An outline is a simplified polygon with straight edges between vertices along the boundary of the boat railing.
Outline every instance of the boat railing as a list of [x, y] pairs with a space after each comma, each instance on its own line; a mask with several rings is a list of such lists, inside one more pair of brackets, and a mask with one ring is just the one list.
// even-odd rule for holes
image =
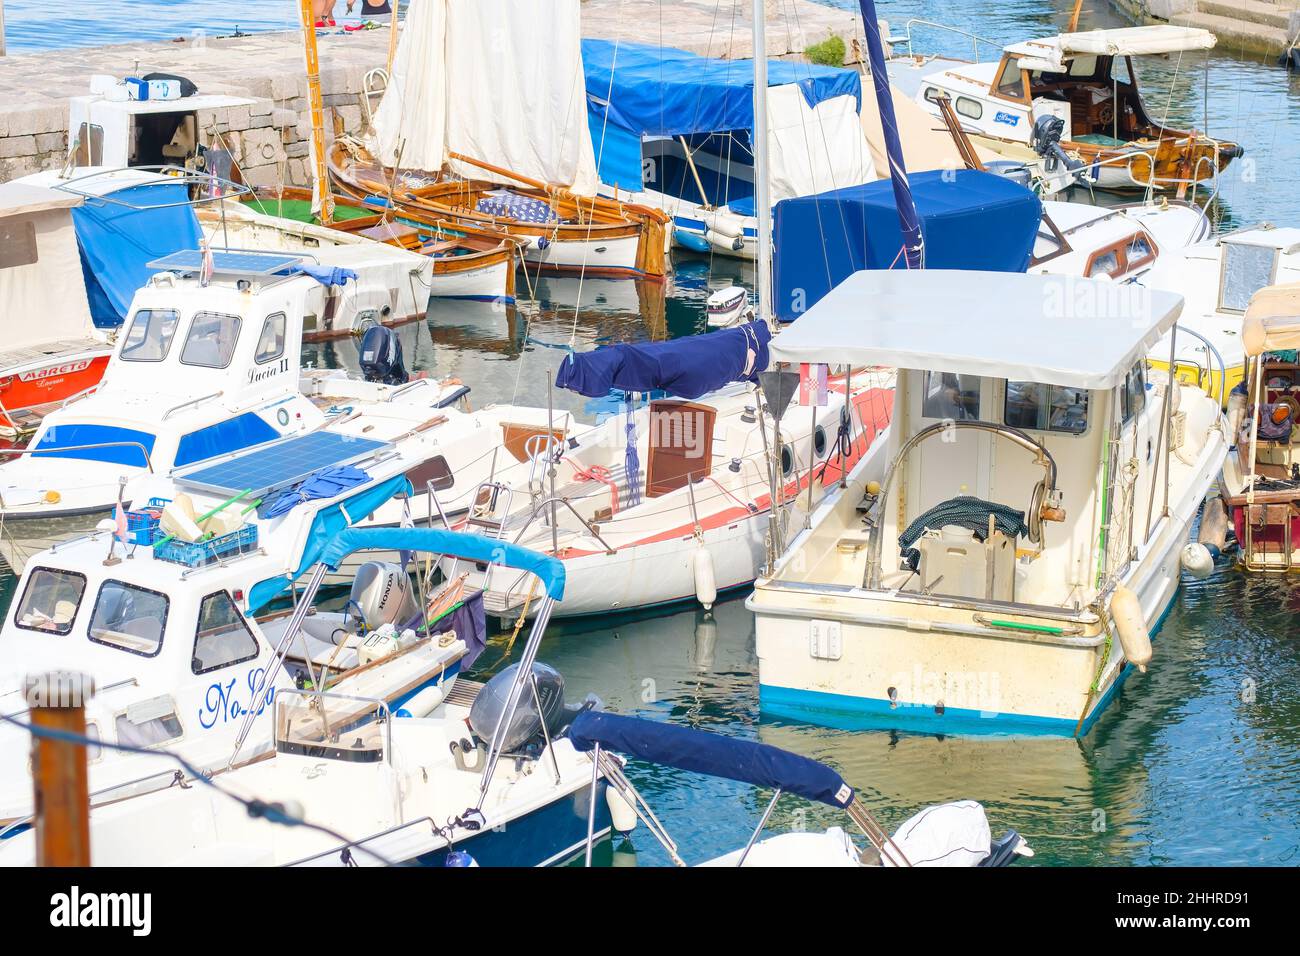
[[[972, 47], [972, 62], [978, 62], [980, 43], [988, 46], [1001, 53], [1005, 45], [987, 38], [953, 26], [921, 18], [912, 18], [905, 22], [905, 33], [900, 36], [891, 36], [885, 39], [891, 46], [899, 43], [906, 42], [909, 57], [916, 58], [914, 47], [913, 28], [919, 26], [942, 31], [962, 37], [971, 41]], [[938, 54], [928, 54], [932, 57]]]
[[527, 530], [547, 506], [552, 504], [565, 507], [582, 525], [590, 535], [604, 547], [607, 554], [614, 555], [616, 552], [600, 534], [597, 526], [580, 514], [566, 498], [558, 496], [544, 498], [535, 504], [531, 514], [515, 536], [512, 543], [519, 544], [522, 537]]
[[163, 421], [167, 420], [175, 413], [183, 409], [191, 407], [213, 399], [219, 398], [224, 394], [224, 390], [219, 390], [213, 393], [188, 400], [172, 407], [165, 411], [161, 417]]
[[147, 469], [150, 473], [154, 471], [150, 457], [149, 452], [143, 444], [133, 441], [108, 442], [41, 448], [10, 448], [0, 449], [0, 454], [11, 456], [28, 455], [42, 455], [53, 457], [58, 453], [93, 450], [114, 447], [132, 447], [140, 451], [145, 460]]
[[[1208, 156], [1200, 156], [1197, 160], [1191, 177], [1156, 177], [1154, 153], [1133, 152], [1095, 160], [1082, 166], [1075, 171], [1077, 181], [1082, 182], [1088, 176], [1095, 182], [1099, 170], [1104, 167], [1125, 165], [1130, 180], [1136, 186], [1151, 192], [1176, 187], [1190, 187], [1192, 197], [1188, 204], [1203, 210], [1211, 205], [1217, 197], [1219, 190], [1218, 168], [1214, 161]], [[1147, 159], [1148, 175], [1144, 180], [1134, 173], [1134, 163], [1141, 158]], [[1206, 192], [1206, 182], [1213, 183], [1203, 202], [1198, 207], [1196, 200], [1197, 193]], [[1202, 170], [1208, 165], [1210, 169], [1208, 175], [1202, 176]]]
[[[101, 202], [138, 210], [196, 206], [219, 202], [232, 196], [253, 194], [251, 187], [208, 173], [199, 173], [171, 164], [163, 164], [104, 169], [98, 169], [94, 172], [64, 180], [52, 187], [81, 197], [88, 202]], [[140, 182], [124, 183], [124, 187], [184, 184], [213, 190], [214, 186], [221, 191], [180, 202], [174, 202], [155, 205], [135, 203], [118, 197], [85, 188], [91, 182], [113, 176], [119, 173], [155, 173], [159, 179]]]
[[[130, 780], [112, 784], [88, 794], [88, 805], [93, 808], [97, 805], [96, 798], [109, 796], [118, 792], [130, 790], [152, 780], [159, 779], [160, 785], [146, 790], [134, 791], [129, 795], [133, 796], [165, 789], [178, 784], [184, 785], [184, 773], [179, 770], [169, 769], [155, 772]], [[23, 817], [14, 819], [0, 829], [0, 841], [24, 827], [34, 823], [35, 813]]]
[[[384, 725], [384, 761], [392, 765], [392, 714], [388, 703], [381, 698], [313, 689], [305, 689], [293, 687], [276, 687], [274, 695], [273, 706], [275, 710], [275, 742], [278, 749], [281, 742], [295, 743], [287, 738], [288, 728], [282, 721], [284, 698], [289, 697], [305, 698], [306, 702], [303, 706], [309, 711], [319, 714], [322, 732], [319, 741], [296, 741], [301, 745], [343, 749], [341, 745], [330, 745], [329, 738], [331, 731], [336, 733], [358, 728], [373, 709], [375, 718]], [[365, 705], [363, 710], [354, 709], [346, 713], [337, 726], [331, 726], [326, 710], [326, 699], [334, 701]]]
[[[1185, 365], [1197, 369], [1197, 385], [1213, 398], [1217, 397], [1220, 408], [1224, 405], [1227, 376], [1226, 364], [1220, 352], [1207, 337], [1190, 328], [1180, 325], [1177, 328], [1177, 334], [1188, 334], [1203, 344], [1209, 354], [1217, 364], [1220, 376], [1218, 385], [1217, 396], [1212, 393], [1214, 369], [1210, 367], [1209, 361], [1203, 366], [1193, 360], [1185, 359], [1177, 359], [1170, 371], [1171, 381], [1176, 375], [1178, 367]], [[1208, 378], [1208, 383], [1203, 379]]]

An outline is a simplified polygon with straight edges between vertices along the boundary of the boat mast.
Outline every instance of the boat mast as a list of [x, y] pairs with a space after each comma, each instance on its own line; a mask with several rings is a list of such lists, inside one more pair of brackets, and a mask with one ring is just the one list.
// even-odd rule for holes
[[303, 29], [306, 72], [310, 116], [312, 127], [312, 171], [314, 186], [313, 208], [319, 203], [319, 214], [322, 222], [327, 224], [333, 221], [334, 204], [326, 169], [324, 119], [314, 14], [312, 8], [312, 0], [299, 0], [299, 11]]
[[859, 0], [871, 71], [903, 242], [903, 251], [908, 269], [923, 268], [924, 245], [917, 214], [907, 175], [891, 93], [879, 24], [874, 0]]
[[775, 321], [773, 315], [770, 278], [771, 256], [771, 214], [768, 151], [767, 86], [768, 82], [765, 31], [765, 0], [753, 0], [752, 8], [754, 141], [751, 145], [753, 149], [755, 181], [755, 195], [754, 200], [757, 222], [757, 247], [755, 277], [759, 318], [775, 331]]

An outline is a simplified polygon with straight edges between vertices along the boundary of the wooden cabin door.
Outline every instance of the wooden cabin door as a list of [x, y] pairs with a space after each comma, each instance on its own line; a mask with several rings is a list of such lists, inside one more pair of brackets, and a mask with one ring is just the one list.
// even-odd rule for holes
[[655, 498], [684, 487], [690, 478], [698, 479], [710, 473], [716, 409], [711, 406], [678, 400], [657, 400], [650, 405], [646, 494], [647, 498]]

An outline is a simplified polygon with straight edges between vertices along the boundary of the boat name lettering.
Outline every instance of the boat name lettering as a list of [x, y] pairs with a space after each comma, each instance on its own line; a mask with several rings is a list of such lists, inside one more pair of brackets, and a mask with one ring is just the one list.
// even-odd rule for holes
[[1002, 111], [998, 111], [995, 115], [995, 121], [1007, 125], [1014, 126], [1018, 125], [1019, 117], [1015, 114]]
[[[234, 691], [239, 678], [233, 676], [227, 683], [215, 682], [209, 686], [204, 696], [203, 708], [199, 712], [199, 721], [204, 730], [211, 729], [219, 722], [223, 724], [242, 717], [251, 709], [252, 702], [256, 697], [257, 688], [265, 674], [265, 668], [259, 667], [249, 670], [245, 676], [248, 693], [247, 702], [241, 702]], [[274, 687], [268, 689], [262, 704], [256, 709], [259, 717], [274, 697]]]
[[248, 384], [266, 380], [277, 375], [287, 372], [289, 369], [289, 360], [284, 358], [274, 365], [260, 369], [250, 369], [248, 373]]
[[90, 364], [89, 359], [67, 363], [55, 366], [51, 366], [31, 372], [21, 373], [18, 378], [23, 382], [35, 381], [54, 376], [74, 373], [86, 369]]

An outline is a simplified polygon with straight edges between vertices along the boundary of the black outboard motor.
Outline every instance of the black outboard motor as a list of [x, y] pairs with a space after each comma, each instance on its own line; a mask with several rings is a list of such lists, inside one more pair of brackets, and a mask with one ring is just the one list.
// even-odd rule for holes
[[[542, 742], [543, 723], [548, 735], [553, 738], [559, 735], [578, 714], [587, 709], [600, 706], [600, 700], [591, 694], [578, 705], [566, 706], [564, 699], [564, 679], [558, 671], [544, 663], [534, 662], [532, 672], [537, 682], [537, 697], [527, 685], [520, 696], [512, 720], [502, 730], [501, 749], [503, 753], [518, 753], [530, 744]], [[476, 737], [490, 745], [498, 722], [504, 713], [511, 688], [520, 666], [516, 662], [498, 673], [481, 688], [471, 707], [469, 718], [470, 727]], [[541, 712], [537, 706], [538, 698], [541, 704]]]
[[392, 329], [376, 324], [367, 329], [362, 338], [360, 352], [360, 367], [366, 381], [392, 385], [401, 385], [409, 381], [409, 375], [404, 365], [402, 346], [398, 337]]
[[1084, 163], [1069, 156], [1060, 145], [1064, 130], [1064, 120], [1058, 116], [1047, 114], [1039, 117], [1035, 122], [1031, 136], [1031, 145], [1035, 152], [1044, 158], [1046, 172], [1054, 172], [1058, 165], [1063, 165], [1068, 170], [1076, 173], [1085, 167]]

